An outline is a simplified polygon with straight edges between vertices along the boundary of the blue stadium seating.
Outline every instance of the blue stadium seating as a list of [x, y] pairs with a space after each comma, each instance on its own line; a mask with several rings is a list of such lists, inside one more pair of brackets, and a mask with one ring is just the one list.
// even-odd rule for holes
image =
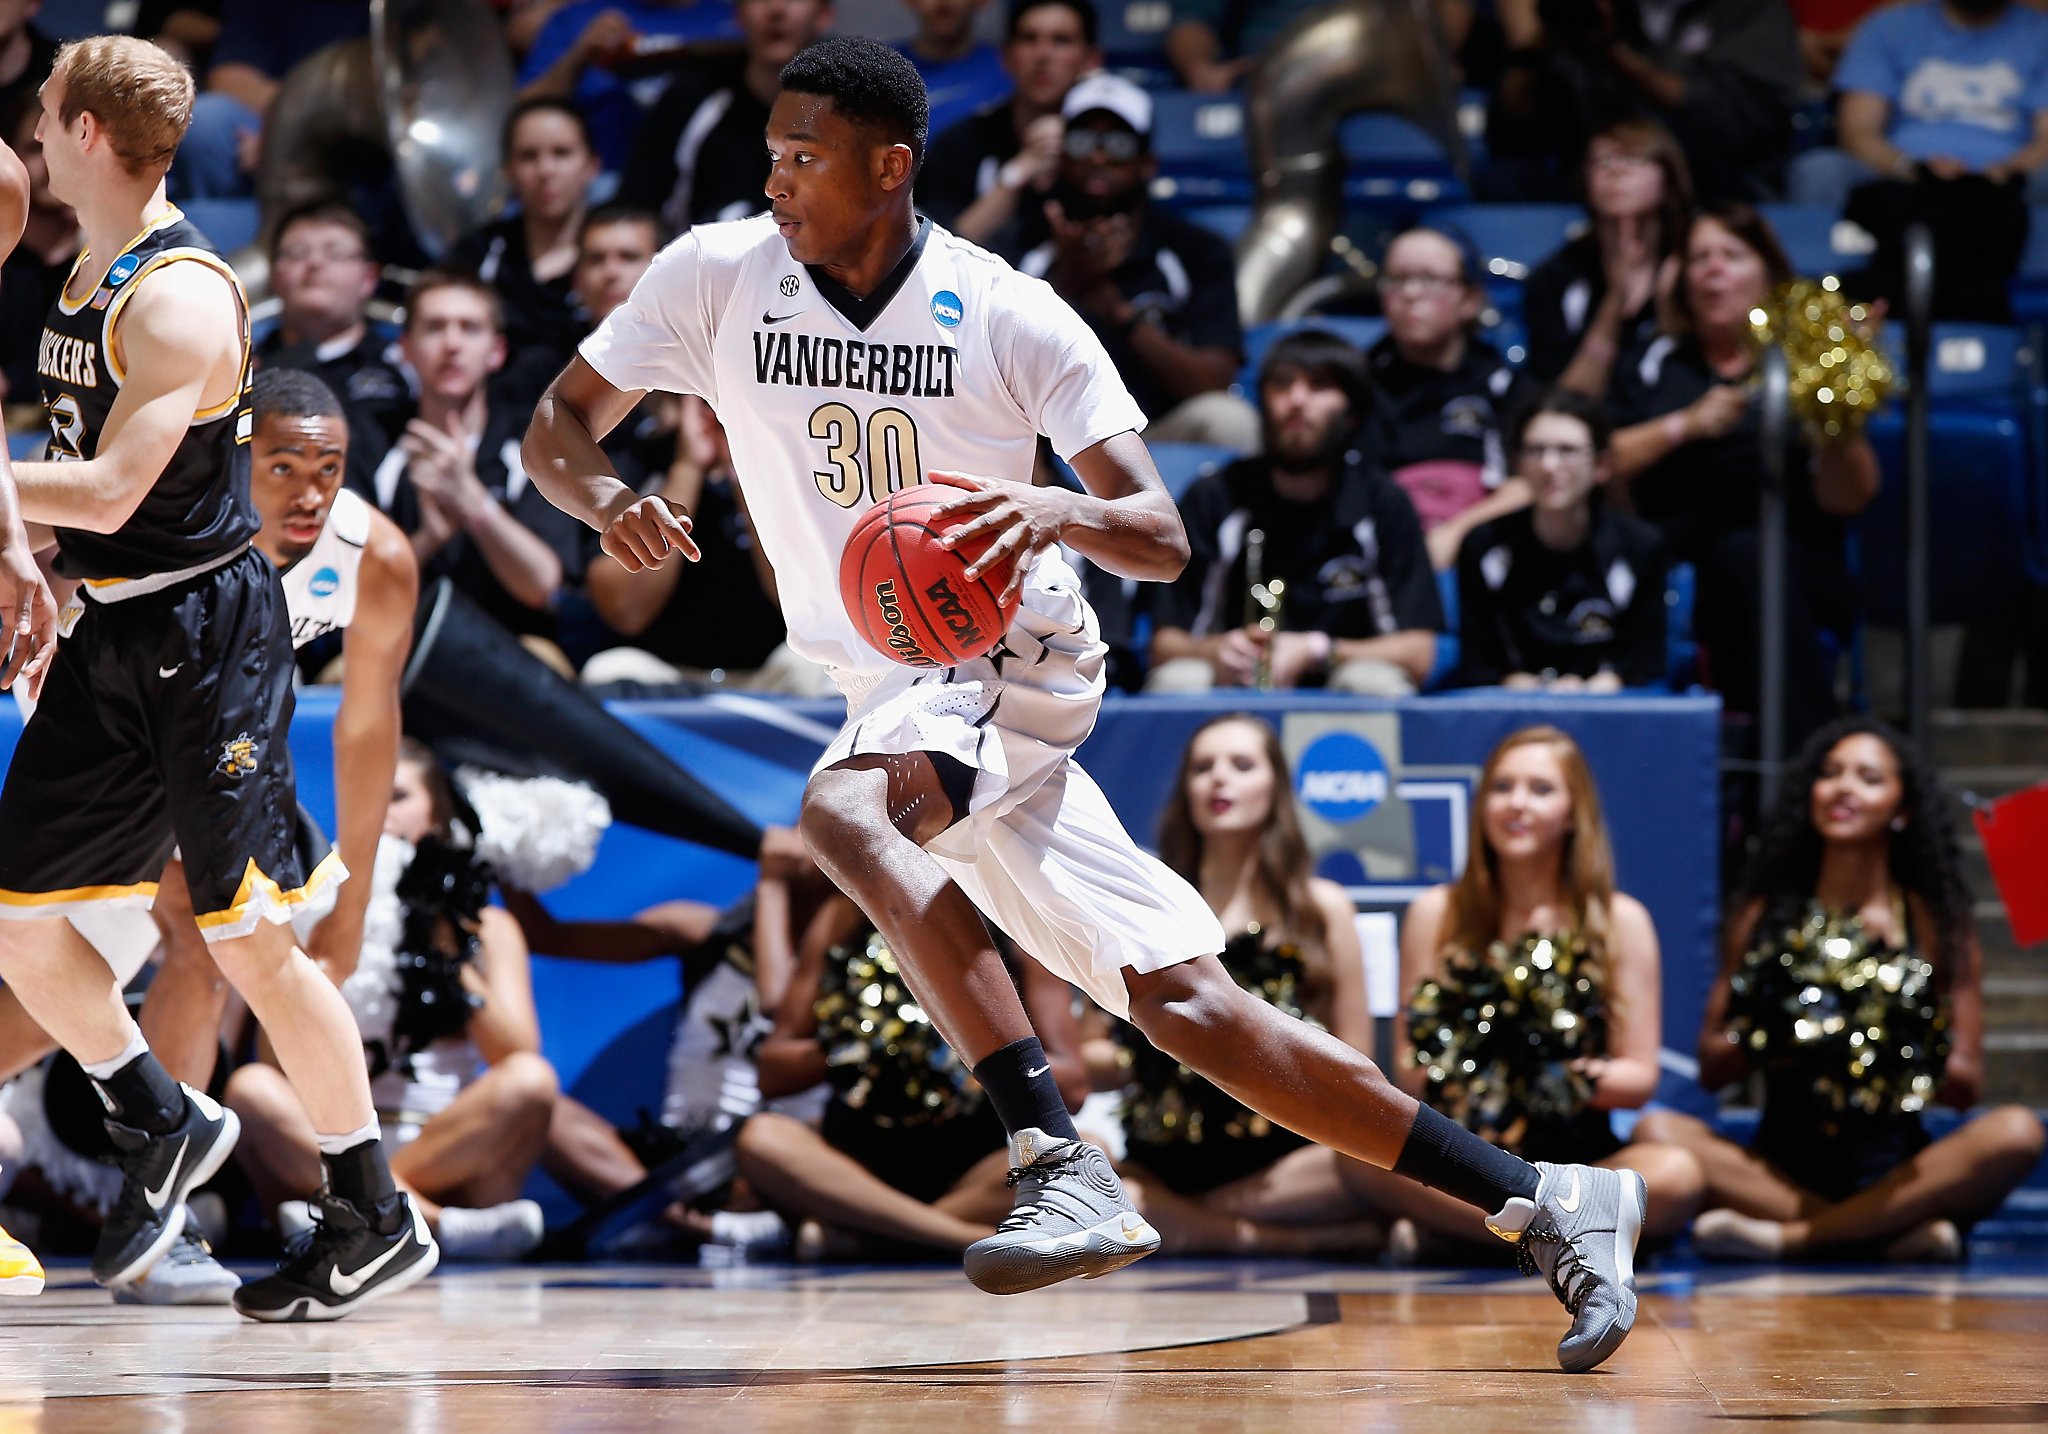
[[1311, 327], [1329, 330], [1351, 341], [1362, 349], [1369, 348], [1386, 333], [1386, 324], [1382, 318], [1351, 316], [1316, 316], [1306, 320], [1252, 325], [1245, 330], [1246, 363], [1238, 381], [1244, 392], [1251, 393], [1255, 390], [1257, 370], [1266, 353], [1279, 338], [1297, 329]]
[[1112, 0], [1098, 8], [1098, 42], [1106, 67], [1146, 85], [1171, 85], [1173, 76], [1165, 51], [1165, 40], [1174, 18], [1170, 0]]
[[1155, 94], [1154, 151], [1159, 166], [1155, 192], [1182, 205], [1246, 203], [1252, 198], [1253, 188], [1245, 142], [1243, 102], [1239, 96], [1170, 91]]
[[44, 0], [39, 9], [33, 12], [34, 22], [39, 30], [56, 40], [72, 40], [110, 32], [120, 27], [109, 22], [109, 0]]
[[230, 255], [256, 241], [261, 225], [260, 206], [255, 199], [214, 198], [185, 200], [179, 205], [187, 217], [222, 255]]
[[1868, 236], [1823, 205], [1777, 203], [1758, 206], [1785, 248], [1795, 271], [1802, 276], [1817, 277], [1854, 271], [1868, 263]]
[[[1486, 259], [1487, 271], [1483, 277], [1489, 301], [1515, 327], [1514, 342], [1520, 342], [1524, 286], [1528, 273], [1566, 243], [1586, 222], [1585, 211], [1575, 204], [1448, 204], [1431, 208], [1422, 217], [1424, 222], [1460, 231]], [[1511, 346], [1498, 334], [1492, 340], [1504, 350]]]
[[1250, 204], [1206, 204], [1177, 208], [1176, 212], [1183, 218], [1211, 231], [1233, 244], [1238, 242], [1249, 227], [1254, 209]]
[[1178, 502], [1196, 480], [1228, 464], [1240, 456], [1235, 450], [1224, 446], [1206, 444], [1161, 442], [1148, 445], [1154, 463], [1171, 495]]

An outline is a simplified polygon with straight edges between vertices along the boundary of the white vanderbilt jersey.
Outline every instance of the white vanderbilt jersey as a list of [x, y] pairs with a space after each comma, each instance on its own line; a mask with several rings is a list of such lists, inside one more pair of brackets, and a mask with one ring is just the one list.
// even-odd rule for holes
[[[867, 507], [937, 469], [1030, 484], [1041, 432], [1064, 459], [1120, 432], [1143, 429], [1144, 419], [1094, 333], [1049, 286], [926, 220], [901, 264], [864, 300], [791, 256], [771, 217], [697, 226], [662, 251], [624, 303], [582, 344], [582, 356], [622, 391], [655, 390], [702, 395], [721, 417], [762, 548], [774, 567], [792, 648], [810, 659], [845, 672], [879, 674], [896, 666], [862, 641], [842, 607], [837, 576], [846, 538]], [[1065, 562], [1049, 552], [1039, 566]]]
[[312, 549], [281, 572], [280, 579], [286, 595], [295, 649], [351, 623], [359, 591], [359, 568], [371, 532], [369, 503], [345, 487], [335, 492], [326, 522]]

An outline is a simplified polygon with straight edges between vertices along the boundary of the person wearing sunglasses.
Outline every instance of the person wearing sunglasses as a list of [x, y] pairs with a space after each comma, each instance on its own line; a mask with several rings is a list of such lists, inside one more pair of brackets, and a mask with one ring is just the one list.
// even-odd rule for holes
[[1146, 190], [1156, 167], [1151, 144], [1152, 98], [1135, 83], [1099, 72], [1076, 83], [1062, 105], [1065, 127], [1057, 175], [1042, 208], [1042, 239], [1017, 259], [1019, 272], [1046, 279], [1097, 333], [1146, 416], [1148, 441], [1209, 443], [1251, 453], [1258, 448], [1260, 421], [1254, 405], [1227, 391], [1243, 362], [1243, 341], [1237, 306], [1234, 260], [1227, 242], [1194, 224], [1151, 208]]

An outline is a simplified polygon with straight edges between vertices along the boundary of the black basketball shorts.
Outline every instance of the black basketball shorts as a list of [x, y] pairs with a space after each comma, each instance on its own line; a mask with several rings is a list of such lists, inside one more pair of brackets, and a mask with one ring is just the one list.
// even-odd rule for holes
[[199, 926], [209, 941], [246, 936], [264, 919], [279, 922], [346, 873], [331, 850], [310, 869], [295, 840], [297, 797], [286, 736], [293, 708], [293, 652], [284, 595], [268, 559], [252, 548], [218, 568], [164, 590], [109, 602], [89, 600], [72, 633], [63, 639], [35, 713], [22, 733], [0, 793], [0, 918], [47, 919], [109, 905], [148, 906], [173, 847], [179, 849]]

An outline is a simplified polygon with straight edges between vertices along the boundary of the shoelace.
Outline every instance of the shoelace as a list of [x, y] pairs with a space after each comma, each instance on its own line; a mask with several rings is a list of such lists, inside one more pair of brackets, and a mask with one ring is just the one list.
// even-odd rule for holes
[[[1595, 1272], [1584, 1263], [1574, 1243], [1560, 1234], [1552, 1225], [1531, 1225], [1517, 1244], [1517, 1261], [1520, 1272], [1526, 1276], [1542, 1274], [1570, 1313], [1576, 1317], [1582, 1304], [1596, 1282]], [[1531, 1244], [1538, 1240], [1560, 1247], [1552, 1269], [1546, 1273], [1537, 1262]]]
[[[1041, 1160], [1032, 1165], [1011, 1167], [1005, 1185], [1012, 1189], [1031, 1177], [1048, 1177], [1057, 1170], [1071, 1164], [1084, 1156], [1088, 1148], [1083, 1142], [1075, 1141], [1069, 1149]], [[1018, 1204], [997, 1227], [999, 1232], [1013, 1233], [1030, 1227], [1044, 1211], [1043, 1192], [1041, 1188], [1039, 1200]]]

